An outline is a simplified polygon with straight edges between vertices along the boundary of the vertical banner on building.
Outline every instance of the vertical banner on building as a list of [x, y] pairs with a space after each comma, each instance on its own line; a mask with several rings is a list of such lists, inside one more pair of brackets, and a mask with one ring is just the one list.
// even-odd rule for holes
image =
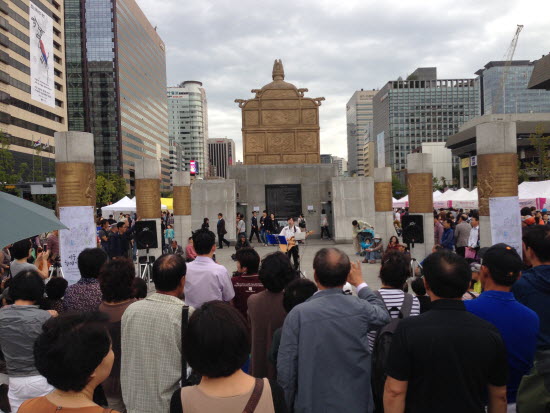
[[59, 207], [60, 220], [68, 229], [59, 231], [60, 235], [60, 248], [61, 264], [64, 276], [70, 284], [76, 283], [81, 277], [78, 267], [78, 256], [85, 248], [97, 248], [97, 242], [96, 227], [94, 221], [94, 208], [90, 206], [83, 206], [79, 207]]
[[53, 44], [53, 24], [52, 19], [31, 1], [29, 4], [30, 58], [31, 98], [48, 106], [55, 107], [54, 63]]
[[384, 168], [385, 166], [385, 141], [384, 132], [382, 132], [377, 135], [376, 147], [377, 145], [377, 167], [380, 168]]

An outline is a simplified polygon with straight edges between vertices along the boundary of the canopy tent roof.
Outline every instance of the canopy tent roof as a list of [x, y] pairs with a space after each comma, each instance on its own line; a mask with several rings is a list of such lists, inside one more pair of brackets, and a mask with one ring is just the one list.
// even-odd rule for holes
[[[116, 212], [136, 212], [136, 199], [135, 197], [131, 199], [126, 196], [114, 204], [106, 206], [101, 208], [103, 215], [108, 215], [105, 213]], [[168, 206], [163, 203], [162, 201], [171, 200], [166, 198], [161, 198], [161, 209], [164, 210], [169, 210]]]

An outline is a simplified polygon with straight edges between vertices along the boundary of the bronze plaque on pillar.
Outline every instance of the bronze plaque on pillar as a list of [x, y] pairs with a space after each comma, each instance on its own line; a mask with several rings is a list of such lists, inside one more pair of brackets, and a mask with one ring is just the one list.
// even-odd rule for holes
[[378, 182], [374, 184], [375, 194], [374, 192], [375, 204], [375, 212], [383, 212], [392, 211], [392, 182]]
[[160, 218], [161, 214], [160, 187], [160, 179], [136, 179], [136, 186], [137, 216], [142, 219], [153, 219]]
[[191, 215], [191, 195], [190, 186], [173, 186], [173, 199], [174, 215], [179, 216], [186, 216]]
[[433, 212], [433, 190], [432, 173], [418, 173], [416, 174], [408, 174], [407, 180], [409, 199], [409, 213], [429, 213]]
[[518, 192], [517, 154], [513, 153], [504, 153], [500, 154], [486, 154], [477, 156], [478, 162], [477, 170], [478, 184], [479, 214], [482, 216], [489, 216], [489, 198], [517, 196]]
[[57, 199], [59, 207], [80, 206], [96, 206], [96, 184], [95, 169], [94, 165], [90, 163], [74, 162], [60, 162], [56, 164], [56, 177]]

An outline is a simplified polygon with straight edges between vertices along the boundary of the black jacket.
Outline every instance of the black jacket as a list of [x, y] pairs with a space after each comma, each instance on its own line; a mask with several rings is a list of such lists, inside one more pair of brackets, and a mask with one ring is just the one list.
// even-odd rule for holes
[[220, 234], [225, 235], [227, 232], [225, 228], [225, 221], [222, 217], [222, 219], [218, 220], [217, 225], [217, 233]]
[[252, 229], [256, 228], [257, 230], [258, 226], [258, 222], [257, 217], [253, 216], [251, 219], [251, 225]]

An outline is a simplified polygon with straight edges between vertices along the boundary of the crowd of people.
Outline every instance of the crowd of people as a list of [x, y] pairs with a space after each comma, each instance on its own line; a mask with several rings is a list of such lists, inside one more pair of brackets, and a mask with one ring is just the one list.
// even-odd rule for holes
[[[361, 262], [352, 262], [347, 254], [335, 247], [319, 249], [313, 260], [313, 281], [301, 277], [292, 255], [277, 251], [262, 257], [250, 246], [245, 227], [243, 245], [235, 253], [234, 274], [214, 260], [217, 248], [225, 246], [223, 214], [218, 215], [217, 238], [206, 219], [190, 239], [186, 251], [169, 237], [164, 254], [156, 259], [151, 269], [155, 291], [150, 293], [144, 280], [136, 276], [130, 245], [112, 239], [126, 240], [136, 221], [126, 216], [113, 225], [107, 220], [97, 248], [86, 249], [77, 257], [81, 279], [73, 285], [47, 270], [51, 264], [48, 254], [37, 251], [33, 239], [19, 241], [3, 250], [1, 273], [11, 273], [2, 282], [0, 318], [0, 349], [7, 382], [0, 386], [0, 411], [16, 413], [67, 411], [78, 413], [229, 412], [477, 412], [543, 412], [549, 406], [550, 320], [550, 228], [543, 216], [523, 210], [523, 256], [505, 243], [479, 249], [479, 220], [475, 211], [442, 211], [434, 214], [434, 237], [441, 235], [433, 250], [412, 275], [408, 250], [394, 235], [386, 245], [376, 234], [365, 262], [380, 262], [379, 275], [381, 286], [376, 292], [364, 281]], [[291, 218], [281, 232], [295, 233], [307, 229]], [[369, 225], [364, 221], [353, 221], [356, 234]], [[254, 235], [263, 239], [260, 219]], [[49, 251], [55, 249], [56, 234], [52, 234]], [[113, 245], [120, 245], [124, 254], [113, 253]], [[353, 295], [343, 287], [349, 282], [354, 288]]]

